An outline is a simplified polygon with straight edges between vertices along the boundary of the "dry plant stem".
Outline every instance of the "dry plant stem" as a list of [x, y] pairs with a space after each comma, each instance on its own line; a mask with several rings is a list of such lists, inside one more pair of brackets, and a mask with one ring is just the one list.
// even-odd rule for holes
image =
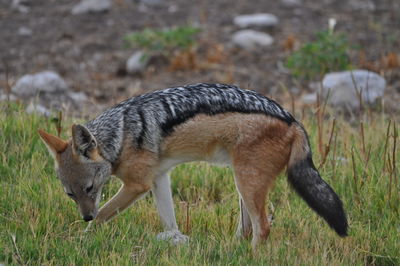
[[58, 115], [58, 119], [56, 124], [56, 128], [58, 137], [60, 137], [62, 130], [62, 126], [63, 112], [61, 111], [59, 111]]
[[393, 145], [392, 156], [392, 160], [389, 177], [389, 201], [391, 200], [391, 196], [393, 179], [396, 178], [396, 153], [397, 139], [397, 135], [396, 124], [394, 121], [393, 126]]
[[391, 122], [391, 120], [389, 120], [388, 126], [386, 131], [386, 135], [384, 148], [383, 157], [384, 161], [383, 162], [383, 171], [387, 171], [388, 170], [386, 166], [387, 149], [388, 147], [389, 137]]
[[15, 247], [15, 252], [16, 258], [19, 264], [22, 265], [26, 265], [26, 263], [23, 263], [23, 260], [17, 245], [16, 242], [16, 236], [13, 234], [9, 233], [13, 243], [14, 249]]
[[[364, 108], [362, 96], [362, 88], [361, 90], [358, 88], [356, 83], [355, 80], [353, 72], [351, 70], [351, 77], [354, 87], [356, 93], [359, 101], [360, 106], [359, 104], [359, 106], [360, 110], [359, 108], [360, 116], [363, 112]], [[368, 87], [368, 81], [367, 83], [367, 89]]]
[[334, 179], [336, 175], [336, 162], [337, 158], [336, 160], [337, 154], [337, 132], [335, 132], [334, 136], [333, 153], [331, 163], [332, 161], [332, 178]]
[[229, 219], [229, 231], [230, 233], [233, 232], [234, 220], [234, 216], [236, 216], [235, 211], [234, 209], [231, 209], [231, 211]]
[[189, 235], [190, 229], [190, 210], [189, 212], [190, 207], [189, 202], [186, 202], [186, 233], [188, 233]]
[[330, 134], [329, 140], [327, 145], [325, 145], [325, 148], [322, 161], [321, 162], [319, 167], [322, 167], [325, 163], [327, 159], [328, 155], [329, 154], [332, 141], [335, 129], [335, 127], [336, 119], [334, 118], [332, 122], [332, 124]]
[[393, 158], [393, 170], [396, 183], [397, 185], [397, 180], [399, 180], [395, 177], [397, 177], [397, 172], [396, 159], [397, 143], [398, 133], [395, 121], [393, 125], [394, 140], [392, 156]]
[[351, 151], [352, 164], [353, 168], [353, 176], [355, 188], [355, 194], [358, 195], [357, 180], [357, 175], [355, 162], [354, 153], [354, 148], [352, 148]]
[[366, 153], [365, 144], [365, 139], [364, 130], [364, 126], [363, 122], [360, 122], [360, 131], [361, 135], [362, 147], [362, 153], [364, 157], [365, 160], [365, 151]]
[[317, 95], [317, 118], [318, 136], [318, 150], [321, 155], [323, 154], [323, 144], [322, 135], [323, 127], [322, 114], [320, 100], [321, 102], [321, 97], [319, 93]]

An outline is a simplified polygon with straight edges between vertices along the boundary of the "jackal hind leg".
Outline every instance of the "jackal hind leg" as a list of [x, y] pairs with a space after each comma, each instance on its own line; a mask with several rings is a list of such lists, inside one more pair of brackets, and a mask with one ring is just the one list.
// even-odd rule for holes
[[[252, 228], [253, 235], [252, 240], [252, 245], [254, 249], [259, 243], [259, 242], [267, 239], [270, 231], [270, 226], [268, 220], [266, 216], [265, 204], [266, 196], [268, 188], [266, 184], [254, 179], [260, 179], [260, 174], [251, 173], [251, 169], [247, 169], [249, 173], [245, 175], [241, 174], [237, 174], [235, 175], [237, 187], [250, 217]], [[240, 172], [245, 171], [242, 169], [240, 170], [234, 170]]]

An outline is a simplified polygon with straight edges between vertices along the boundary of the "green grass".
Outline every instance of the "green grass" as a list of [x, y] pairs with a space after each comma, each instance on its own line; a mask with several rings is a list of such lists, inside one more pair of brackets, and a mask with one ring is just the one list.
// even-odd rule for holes
[[[380, 115], [373, 115], [364, 121], [364, 138], [361, 137], [359, 124], [350, 125], [343, 119], [336, 119], [336, 130], [326, 162], [320, 169], [322, 175], [333, 187], [343, 200], [350, 223], [350, 236], [344, 239], [337, 236], [289, 187], [284, 176], [279, 178], [269, 198], [273, 205], [275, 218], [269, 239], [257, 252], [251, 253], [250, 240], [238, 240], [235, 236], [238, 212], [238, 199], [233, 180], [232, 173], [229, 169], [212, 167], [202, 163], [182, 165], [172, 172], [172, 182], [178, 222], [181, 230], [191, 238], [189, 245], [174, 246], [156, 240], [156, 236], [162, 229], [151, 194], [134, 204], [131, 208], [112, 221], [93, 232], [83, 233], [86, 225], [80, 218], [74, 203], [65, 195], [54, 173], [52, 160], [38, 136], [36, 129], [43, 128], [55, 133], [55, 128], [50, 119], [25, 114], [20, 106], [0, 103], [0, 263], [8, 264], [61, 265], [66, 264], [89, 265], [124, 265], [129, 264], [156, 265], [224, 265], [228, 264], [237, 265], [272, 264], [277, 265], [400, 265], [400, 197], [399, 170], [393, 171], [399, 164], [399, 149], [395, 149], [395, 139], [399, 140], [393, 130], [393, 122], [387, 136], [388, 120]], [[310, 135], [313, 146], [318, 142], [317, 129], [318, 125], [313, 117], [309, 115], [303, 121]], [[104, 191], [106, 200], [116, 191], [121, 183], [113, 177]], [[325, 121], [324, 139], [326, 144], [329, 135], [329, 121]], [[317, 166], [321, 161], [321, 157], [314, 146], [314, 158]], [[393, 150], [397, 166], [393, 166]], [[189, 222], [187, 222], [187, 208], [189, 208]], [[271, 203], [266, 203], [267, 208], [271, 209]], [[64, 125], [68, 129], [69, 122]], [[64, 132], [66, 138], [69, 132]]]

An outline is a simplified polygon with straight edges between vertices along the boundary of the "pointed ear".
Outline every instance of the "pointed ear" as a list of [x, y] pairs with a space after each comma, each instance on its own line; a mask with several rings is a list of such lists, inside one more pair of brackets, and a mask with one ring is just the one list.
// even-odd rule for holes
[[44, 131], [39, 129], [38, 132], [42, 140], [45, 144], [48, 149], [52, 155], [53, 157], [57, 159], [57, 154], [64, 152], [68, 145], [68, 142], [65, 141], [56, 136], [50, 134]]
[[89, 159], [93, 159], [93, 154], [96, 153], [97, 155], [97, 142], [95, 138], [85, 126], [79, 124], [76, 124], [72, 125], [72, 138], [73, 150], [75, 154], [84, 156], [85, 158]]

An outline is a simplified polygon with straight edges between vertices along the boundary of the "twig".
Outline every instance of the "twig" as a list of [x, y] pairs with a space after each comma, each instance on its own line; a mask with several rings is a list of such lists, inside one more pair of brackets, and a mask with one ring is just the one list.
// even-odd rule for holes
[[186, 233], [189, 233], [190, 227], [189, 229], [190, 223], [190, 213], [189, 208], [190, 210], [189, 202], [186, 202]]
[[383, 160], [383, 171], [387, 170], [386, 167], [387, 148], [388, 146], [389, 137], [391, 122], [391, 120], [389, 120], [389, 121], [386, 133], [386, 137], [384, 149], [383, 158], [384, 162]]
[[324, 152], [322, 161], [319, 167], [321, 167], [325, 164], [328, 154], [329, 154], [332, 140], [335, 129], [336, 119], [334, 118], [332, 122], [332, 124], [330, 134], [329, 140], [327, 145], [325, 145], [325, 150]]
[[16, 253], [15, 252], [17, 259], [17, 260], [20, 265], [24, 265], [23, 260], [16, 243], [16, 236], [13, 234], [9, 233], [13, 243], [14, 249], [15, 247]]
[[352, 148], [351, 151], [351, 155], [353, 167], [353, 177], [354, 181], [355, 189], [356, 194], [358, 195], [357, 182], [357, 178], [356, 169], [354, 155], [354, 148]]

